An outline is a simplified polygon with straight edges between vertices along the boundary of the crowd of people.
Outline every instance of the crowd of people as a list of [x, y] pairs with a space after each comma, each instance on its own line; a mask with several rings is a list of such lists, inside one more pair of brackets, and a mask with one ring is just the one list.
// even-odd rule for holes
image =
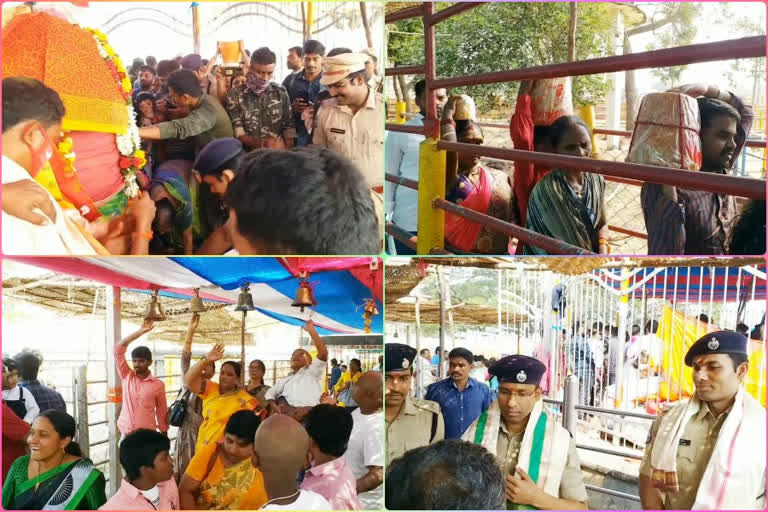
[[277, 63], [275, 52], [264, 46], [249, 53], [240, 41], [241, 65], [223, 65], [220, 50], [209, 61], [193, 54], [158, 61], [154, 56], [135, 60], [127, 70], [133, 87], [131, 95], [145, 165], [137, 172], [138, 196], [119, 217], [88, 222], [74, 208], [63, 209], [51, 193], [32, 181], [51, 158], [60, 158], [56, 149], [62, 139], [61, 122], [67, 115], [59, 93], [36, 79], [3, 76], [3, 246], [6, 253], [19, 254], [376, 254], [381, 251], [383, 208], [383, 134], [384, 106], [375, 54], [371, 48], [356, 53], [347, 48], [326, 49], [318, 40], [308, 40], [290, 50], [286, 63], [290, 72], [281, 84], [274, 81]]
[[[593, 253], [611, 254], [612, 241], [606, 204], [606, 182], [602, 175], [569, 168], [553, 168], [525, 161], [514, 161], [514, 172], [506, 172], [482, 164], [480, 157], [468, 153], [447, 151], [445, 196], [448, 201]], [[660, 255], [707, 254], [763, 254], [765, 250], [765, 202], [754, 200], [737, 207], [736, 199], [731, 195], [646, 182], [641, 187], [642, 210], [648, 235], [648, 254]], [[670, 90], [697, 98], [701, 123], [700, 137], [702, 159], [700, 172], [729, 175], [752, 129], [753, 109], [734, 94], [707, 84], [689, 84]], [[536, 82], [523, 81], [520, 85], [516, 106], [510, 121], [510, 134], [515, 149], [534, 152], [588, 158], [593, 155], [592, 132], [586, 122], [576, 115], [561, 115], [549, 124], [534, 124], [531, 95]], [[545, 255], [549, 252], [536, 244], [525, 242], [447, 211], [445, 217], [445, 241], [447, 249], [455, 253]], [[468, 117], [470, 96], [452, 96], [446, 89], [434, 90], [442, 141], [483, 145], [484, 134], [475, 117]], [[403, 133], [387, 133], [385, 173], [413, 180], [419, 180], [419, 146], [422, 136]], [[387, 187], [385, 203], [388, 219], [410, 233], [412, 242], [417, 239], [417, 192], [395, 184]], [[421, 79], [414, 87], [420, 113], [406, 124], [422, 127], [426, 114], [426, 83]], [[397, 240], [390, 251], [399, 254], [416, 254], [405, 244]]]
[[[425, 366], [415, 358], [428, 359], [429, 350], [420, 352], [406, 344], [386, 343], [385, 348], [385, 410], [387, 446], [386, 507], [392, 510], [493, 510], [506, 509], [587, 510], [589, 498], [573, 432], [568, 432], [543, 400], [547, 366], [534, 356], [510, 355], [494, 361], [486, 368], [482, 357], [475, 357], [467, 348], [454, 348], [448, 355], [447, 377], [428, 385], [425, 399], [415, 397], [418, 373]], [[743, 386], [749, 367], [748, 338], [739, 331], [713, 331], [697, 340], [686, 352], [684, 363], [693, 370], [694, 397], [672, 403], [662, 411], [651, 425], [639, 474], [639, 495], [644, 509], [762, 509], [765, 505], [765, 409]], [[628, 344], [625, 352], [637, 361], [646, 347], [643, 341], [635, 340], [638, 345]]]
[[[125, 358], [129, 345], [153, 329], [153, 323], [147, 319], [136, 332], [125, 337], [114, 349], [115, 364], [122, 386], [122, 404], [117, 424], [120, 435], [118, 448], [123, 477], [112, 496], [106, 496], [106, 478], [82, 452], [76, 440], [76, 420], [68, 413], [61, 395], [36, 381], [42, 358], [28, 351], [3, 361], [3, 508], [21, 510], [222, 510], [380, 510], [383, 505], [383, 451], [382, 372], [363, 369], [358, 359], [350, 360], [350, 372], [339, 373], [337, 386], [326, 386], [328, 350], [310, 320], [305, 325], [317, 353], [314, 357], [305, 349], [296, 349], [290, 358], [291, 373], [271, 386], [265, 384], [265, 364], [256, 358], [248, 365], [248, 379], [241, 380], [241, 362], [228, 360], [216, 367], [224, 355], [224, 345], [216, 344], [201, 361], [192, 362], [191, 345], [200, 317], [194, 313], [189, 323], [182, 350], [184, 385], [170, 409], [167, 404], [165, 383], [151, 373], [152, 353], [147, 346], [135, 346], [131, 352], [131, 366]], [[179, 428], [172, 444], [167, 434], [171, 424]]]

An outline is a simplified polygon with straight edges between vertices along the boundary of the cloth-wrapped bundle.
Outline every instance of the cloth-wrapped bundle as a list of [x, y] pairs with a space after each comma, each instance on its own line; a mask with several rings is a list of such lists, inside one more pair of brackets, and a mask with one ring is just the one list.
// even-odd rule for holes
[[477, 116], [475, 103], [472, 97], [465, 95], [461, 95], [457, 101], [456, 100], [454, 119], [457, 120], [476, 120]]
[[561, 78], [536, 80], [533, 85], [531, 91], [531, 111], [534, 124], [540, 126], [549, 126], [560, 117], [573, 114], [571, 83], [569, 76]]
[[696, 99], [685, 94], [667, 92], [663, 93], [650, 93], [644, 97], [639, 110], [626, 162], [683, 169], [695, 171], [701, 168], [702, 159], [700, 137], [700, 115]]

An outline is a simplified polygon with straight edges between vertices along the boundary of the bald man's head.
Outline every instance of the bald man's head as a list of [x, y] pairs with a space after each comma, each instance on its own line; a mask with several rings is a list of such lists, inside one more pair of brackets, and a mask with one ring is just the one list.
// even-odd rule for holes
[[370, 371], [363, 374], [360, 378], [354, 390], [354, 398], [363, 413], [369, 413], [374, 412], [382, 407], [383, 381], [383, 377], [381, 372], [374, 371]]
[[291, 417], [284, 415], [275, 415], [270, 417], [261, 424], [254, 437], [254, 454], [252, 459], [253, 465], [265, 473], [269, 472], [284, 475], [295, 475], [302, 469], [310, 464], [310, 439], [303, 426]]
[[292, 371], [296, 372], [302, 368], [307, 367], [311, 364], [312, 360], [312, 356], [305, 350], [300, 348], [295, 350], [292, 354], [290, 362], [291, 367]]

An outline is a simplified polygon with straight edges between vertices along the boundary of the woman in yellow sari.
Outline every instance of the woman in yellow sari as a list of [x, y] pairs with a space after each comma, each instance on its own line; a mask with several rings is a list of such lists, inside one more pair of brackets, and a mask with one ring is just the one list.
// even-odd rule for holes
[[209, 444], [197, 452], [190, 462], [182, 479], [179, 490], [180, 506], [181, 510], [257, 510], [268, 501], [262, 472], [253, 466], [251, 458], [255, 433], [261, 421], [252, 411], [244, 410], [235, 413], [227, 420], [223, 442]]
[[185, 377], [185, 382], [189, 389], [195, 392], [203, 401], [202, 411], [203, 421], [199, 430], [195, 453], [199, 452], [205, 447], [219, 442], [224, 434], [226, 423], [235, 412], [243, 410], [258, 411], [262, 410], [262, 405], [244, 389], [240, 386], [241, 364], [233, 361], [227, 361], [222, 364], [219, 374], [219, 383], [203, 380], [202, 374], [205, 367], [222, 358], [224, 353], [224, 348], [223, 344], [217, 344], [209, 352], [205, 358], [190, 368]]

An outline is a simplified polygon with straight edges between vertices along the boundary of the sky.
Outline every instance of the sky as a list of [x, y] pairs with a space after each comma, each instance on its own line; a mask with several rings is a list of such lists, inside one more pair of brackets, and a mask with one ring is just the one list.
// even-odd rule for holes
[[[692, 44], [707, 43], [756, 35], [765, 34], [766, 18], [766, 5], [760, 2], [728, 2], [733, 18], [742, 17], [753, 21], [763, 28], [759, 33], [743, 33], [722, 22], [720, 3], [706, 2], [698, 4], [700, 11], [696, 19], [697, 33]], [[723, 87], [730, 87], [723, 73], [730, 70], [731, 61], [717, 61], [690, 65], [686, 68], [681, 78], [683, 83], [711, 81]], [[661, 89], [660, 81], [648, 70], [639, 70], [636, 75], [641, 92], [648, 92]], [[735, 73], [739, 85], [736, 92], [745, 95], [749, 102], [752, 90], [753, 79], [745, 74]], [[653, 31], [632, 38], [633, 52], [643, 51], [655, 40]], [[653, 6], [642, 2], [638, 7], [645, 12], [649, 19], [654, 10]], [[761, 104], [765, 104], [765, 77], [760, 89], [763, 93]]]

